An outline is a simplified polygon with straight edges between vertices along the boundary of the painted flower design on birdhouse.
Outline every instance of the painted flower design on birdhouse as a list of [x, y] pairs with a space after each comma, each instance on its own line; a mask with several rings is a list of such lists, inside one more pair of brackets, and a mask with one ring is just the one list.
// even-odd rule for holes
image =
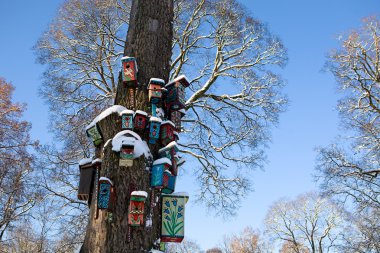
[[137, 75], [138, 69], [136, 59], [133, 57], [126, 56], [121, 59], [122, 63], [122, 82], [130, 86], [137, 86]]
[[160, 126], [162, 121], [160, 118], [151, 116], [153, 117], [150, 118], [149, 139], [149, 143], [154, 145], [159, 138], [160, 130]]
[[169, 169], [171, 165], [171, 161], [169, 159], [165, 158], [161, 158], [159, 159], [154, 161], [153, 164], [151, 174], [151, 187], [158, 188], [163, 188], [164, 186], [164, 171]]
[[113, 199], [115, 194], [115, 190], [114, 190], [112, 181], [109, 179], [105, 177], [101, 177], [99, 178], [98, 187], [98, 208], [101, 209], [111, 209], [112, 204], [111, 202]]
[[189, 198], [187, 194], [183, 193], [178, 193], [176, 194], [169, 194], [171, 195], [163, 194], [162, 197], [162, 214], [161, 237], [161, 242], [176, 242], [178, 243], [182, 241], [184, 237], [185, 215], [185, 206]]
[[162, 89], [165, 84], [165, 81], [161, 79], [155, 78], [151, 78], [149, 82], [148, 88], [149, 92], [149, 99], [150, 103], [155, 104], [161, 102], [162, 96]]
[[122, 129], [125, 129], [132, 130], [134, 126], [133, 121], [134, 111], [130, 110], [125, 110], [121, 112], [120, 113], [120, 114], [122, 118]]
[[132, 226], [139, 226], [143, 225], [144, 217], [144, 213], [145, 201], [147, 197], [147, 193], [144, 191], [132, 191], [131, 195], [128, 214], [128, 224]]
[[86, 129], [87, 136], [91, 139], [95, 146], [97, 146], [101, 144], [102, 142], [103, 141], [101, 132], [97, 124], [94, 124]]
[[147, 113], [143, 111], [137, 110], [134, 115], [134, 121], [133, 119], [134, 129], [136, 131], [144, 131], [146, 129], [147, 123]]

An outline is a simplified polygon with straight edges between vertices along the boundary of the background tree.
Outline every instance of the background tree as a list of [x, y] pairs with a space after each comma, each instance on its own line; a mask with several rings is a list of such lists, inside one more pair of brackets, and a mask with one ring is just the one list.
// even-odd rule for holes
[[247, 227], [239, 234], [228, 236], [225, 237], [223, 241], [223, 252], [226, 253], [263, 253], [270, 252], [268, 245], [264, 241], [260, 233], [252, 228], [251, 227]]
[[370, 17], [363, 20], [363, 26], [346, 35], [341, 36], [342, 45], [330, 54], [327, 64], [327, 68], [335, 77], [343, 96], [338, 105], [339, 110], [346, 138], [328, 147], [319, 149], [317, 169], [318, 175], [322, 182], [321, 187], [325, 194], [333, 196], [343, 204], [347, 203], [349, 207], [354, 206], [353, 212], [364, 235], [362, 245], [373, 245], [373, 249], [376, 253], [379, 247], [378, 234], [379, 226], [371, 221], [379, 219], [380, 202], [378, 197], [380, 192], [380, 180], [378, 176], [380, 171], [380, 140], [380, 62], [380, 23], [376, 17]]
[[337, 206], [327, 199], [319, 196], [315, 193], [310, 193], [298, 196], [295, 200], [280, 200], [274, 203], [268, 212], [265, 220], [266, 232], [272, 239], [286, 244], [283, 248], [284, 251], [290, 249], [297, 253], [305, 252], [320, 253], [332, 251], [340, 244], [340, 239], [344, 226], [343, 214]]
[[28, 213], [35, 203], [37, 197], [34, 193], [33, 182], [31, 179], [33, 157], [27, 148], [38, 144], [30, 140], [29, 133], [30, 127], [30, 123], [26, 122], [21, 119], [25, 106], [21, 104], [12, 102], [12, 94], [14, 90], [13, 85], [0, 78], [0, 246], [6, 237], [6, 233], [12, 225]]
[[201, 253], [203, 252], [200, 247], [197, 243], [187, 238], [185, 238], [180, 244], [178, 243], [171, 243], [167, 245], [165, 252], [168, 253]]

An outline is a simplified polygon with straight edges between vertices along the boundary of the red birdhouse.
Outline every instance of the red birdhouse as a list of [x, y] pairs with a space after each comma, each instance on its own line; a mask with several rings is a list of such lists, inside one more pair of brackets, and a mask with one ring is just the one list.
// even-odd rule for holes
[[134, 130], [137, 131], [144, 131], [146, 129], [147, 125], [147, 117], [148, 117], [147, 113], [143, 111], [138, 110], [135, 112], [134, 119]]
[[131, 195], [128, 214], [128, 224], [132, 226], [139, 226], [143, 225], [144, 217], [144, 213], [145, 201], [147, 197], [147, 192], [143, 191], [132, 191]]
[[175, 110], [170, 111], [170, 119], [175, 125], [175, 127], [176, 131], [181, 132], [181, 120], [184, 116], [186, 113], [184, 109], [180, 109], [182, 110], [175, 111]]
[[160, 130], [161, 141], [163, 145], [166, 145], [172, 141], [176, 140], [175, 139], [174, 133], [175, 127], [174, 123], [170, 121], [164, 121], [161, 123]]
[[131, 87], [137, 87], [137, 75], [138, 69], [136, 59], [133, 57], [126, 56], [121, 59], [122, 63], [122, 80], [124, 84], [126, 84]]

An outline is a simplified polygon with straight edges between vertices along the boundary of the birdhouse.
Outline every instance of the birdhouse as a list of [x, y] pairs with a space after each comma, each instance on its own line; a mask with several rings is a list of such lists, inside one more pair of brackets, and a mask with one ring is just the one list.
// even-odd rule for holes
[[164, 178], [164, 171], [170, 168], [171, 164], [171, 161], [167, 158], [161, 158], [159, 159], [154, 161], [153, 164], [151, 174], [151, 187], [158, 188], [163, 188], [164, 186], [163, 182]]
[[103, 142], [101, 141], [103, 141], [101, 132], [97, 124], [94, 124], [86, 129], [87, 136], [92, 140], [95, 146], [97, 146]]
[[122, 118], [122, 129], [134, 130], [133, 129], [134, 125], [133, 123], [133, 119], [134, 111], [130, 110], [123, 110], [120, 114]]
[[155, 144], [156, 142], [156, 140], [158, 140], [160, 136], [159, 134], [160, 132], [160, 126], [162, 121], [160, 118], [151, 116], [149, 122], [150, 122], [149, 133], [149, 143], [151, 144]]
[[182, 109], [177, 111], [175, 110], [171, 110], [170, 113], [170, 120], [174, 123], [176, 131], [181, 132], [181, 121], [182, 117], [186, 114], [184, 109]]
[[175, 125], [170, 121], [165, 121], [161, 123], [160, 129], [161, 141], [163, 145], [166, 145], [171, 142], [174, 141], [175, 136], [174, 135]]
[[128, 85], [129, 86], [136, 87], [137, 85], [137, 75], [138, 69], [136, 60], [134, 57], [130, 57], [126, 56], [121, 59], [122, 63], [122, 79], [123, 83]]
[[149, 99], [150, 103], [155, 104], [161, 102], [162, 96], [162, 89], [165, 84], [164, 80], [156, 78], [151, 78], [149, 82], [148, 88], [149, 92]]
[[174, 192], [175, 191], [176, 179], [177, 177], [171, 173], [171, 170], [170, 172], [169, 170], [170, 174], [166, 172], [168, 177], [168, 182], [167, 186], [162, 189], [162, 192], [168, 194], [170, 194]]
[[98, 208], [101, 209], [111, 209], [112, 203], [111, 203], [113, 200], [115, 195], [115, 191], [113, 187], [113, 184], [111, 180], [105, 177], [101, 177], [99, 178], [98, 187]]
[[139, 226], [143, 225], [144, 215], [144, 211], [145, 201], [147, 197], [147, 192], [143, 191], [132, 191], [131, 195], [128, 214], [128, 224], [132, 226]]
[[137, 110], [134, 115], [133, 123], [135, 132], [136, 131], [144, 131], [147, 125], [147, 113], [143, 111]]
[[186, 77], [182, 75], [169, 82], [165, 87], [166, 91], [167, 90], [165, 98], [165, 105], [172, 110], [179, 110], [184, 108], [185, 106], [185, 88], [189, 86], [190, 84]]
[[134, 153], [134, 143], [123, 143], [120, 149], [120, 155], [119, 162], [119, 166], [128, 167], [132, 166], [133, 165]]
[[161, 238], [160, 242], [174, 242], [178, 243], [182, 241], [184, 237], [185, 217], [185, 206], [189, 198], [188, 193], [175, 193], [173, 194], [163, 194], [161, 199], [162, 203], [162, 211]]
[[178, 148], [177, 143], [174, 141], [173, 141], [168, 144], [168, 145], [163, 148], [159, 149], [159, 157], [161, 158], [165, 157], [171, 160], [172, 161], [177, 153], [179, 149]]
[[88, 158], [89, 159], [83, 159], [79, 162], [80, 178], [79, 183], [78, 192], [77, 196], [79, 200], [86, 201], [88, 201], [91, 197], [93, 189], [93, 185], [95, 178], [95, 168], [92, 163], [92, 159]]

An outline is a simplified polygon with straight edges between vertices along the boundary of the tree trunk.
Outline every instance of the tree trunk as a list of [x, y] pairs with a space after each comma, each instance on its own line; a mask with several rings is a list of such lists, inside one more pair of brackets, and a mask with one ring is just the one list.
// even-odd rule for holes
[[[97, 211], [96, 186], [92, 198], [90, 209], [90, 215], [84, 243], [81, 252], [96, 253], [135, 253], [148, 252], [151, 248], [159, 246], [154, 244], [160, 236], [161, 215], [159, 200], [156, 204], [156, 198], [151, 196], [158, 196], [159, 192], [150, 188], [150, 175], [143, 157], [134, 160], [133, 166], [127, 168], [119, 167], [119, 157], [117, 153], [113, 152], [111, 143], [103, 147], [107, 140], [112, 139], [121, 129], [120, 117], [116, 114], [112, 114], [98, 123], [103, 135], [104, 144], [96, 149], [96, 156], [103, 160], [102, 167], [96, 177], [104, 176], [111, 179], [116, 189], [116, 204], [113, 213], [101, 210]], [[170, 62], [172, 51], [172, 42], [173, 0], [133, 0], [128, 33], [125, 47], [124, 56], [137, 57], [139, 86], [136, 92], [136, 99], [134, 108], [129, 100], [127, 87], [119, 81], [115, 101], [115, 105], [121, 105], [134, 110], [142, 110], [151, 115], [151, 110], [147, 94], [147, 85], [150, 78], [161, 78], [168, 82], [170, 67]], [[153, 224], [150, 228], [145, 226], [133, 227], [128, 227], [128, 211], [130, 195], [133, 190], [145, 191], [149, 194], [145, 203], [144, 218], [144, 225], [149, 213], [153, 213]], [[149, 146], [154, 158], [157, 159], [157, 150], [162, 147], [156, 144]], [[148, 143], [147, 134], [139, 135]]]

